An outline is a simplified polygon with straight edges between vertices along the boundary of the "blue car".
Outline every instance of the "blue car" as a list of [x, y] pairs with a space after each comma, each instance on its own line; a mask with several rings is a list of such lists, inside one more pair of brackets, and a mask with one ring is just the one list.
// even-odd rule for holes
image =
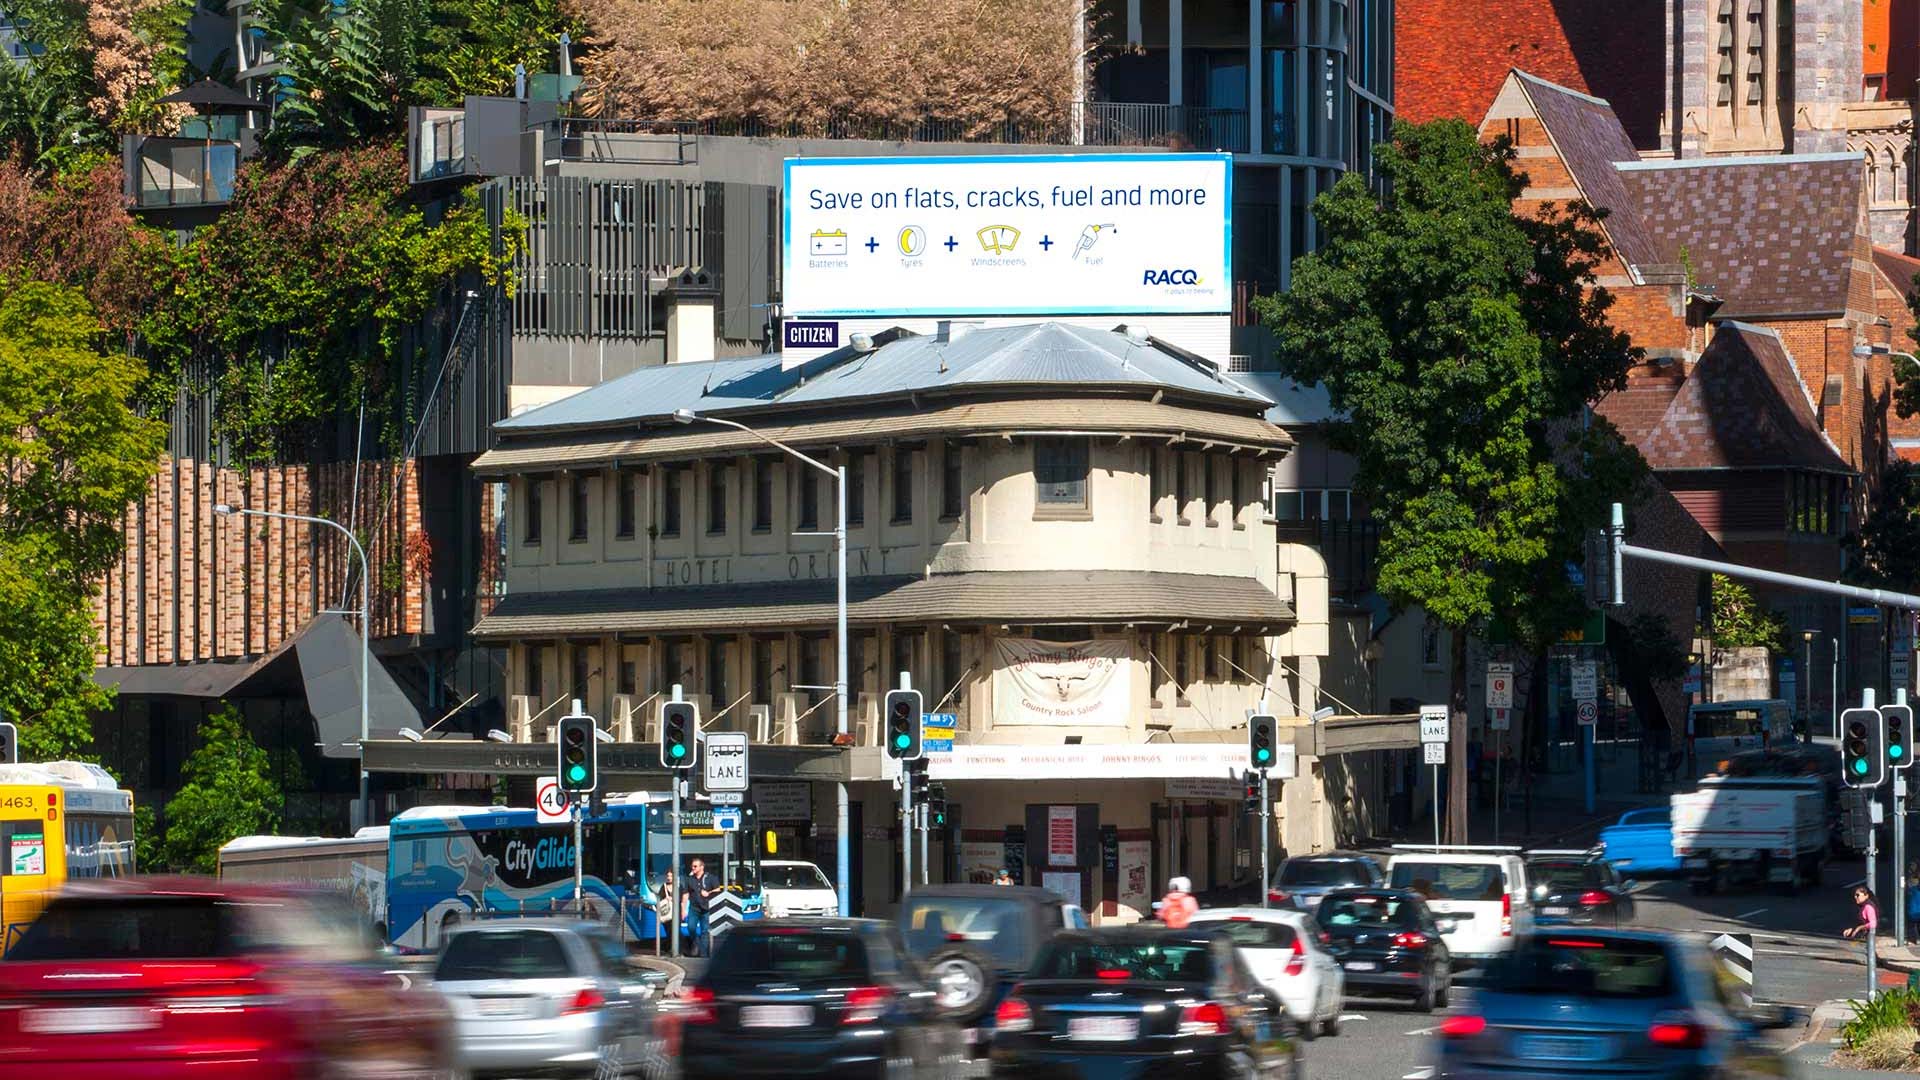
[[1619, 931], [1544, 930], [1524, 936], [1510, 953], [1491, 964], [1469, 1012], [1448, 1016], [1441, 1026], [1436, 1076], [1461, 1080], [1498, 1077], [1508, 1080], [1554, 1080], [1561, 1077], [1601, 1075], [1639, 1080], [1696, 1080], [1787, 1075], [1788, 1063], [1763, 1040], [1762, 1027], [1785, 1026], [1785, 1015], [1762, 1016], [1730, 1004], [1738, 999], [1715, 984], [1720, 975], [1705, 947], [1660, 934]]
[[1599, 837], [1606, 861], [1623, 876], [1642, 879], [1655, 874], [1680, 872], [1681, 863], [1672, 850], [1670, 810], [1666, 806], [1628, 812], [1615, 824], [1602, 829]]

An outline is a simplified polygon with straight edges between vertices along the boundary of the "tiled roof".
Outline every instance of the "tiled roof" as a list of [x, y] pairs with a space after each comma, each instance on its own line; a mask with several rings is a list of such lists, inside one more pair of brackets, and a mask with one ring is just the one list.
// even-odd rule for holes
[[1603, 403], [1600, 411], [1616, 424], [1656, 470], [1747, 468], [1798, 468], [1851, 472], [1847, 464], [1821, 430], [1814, 408], [1782, 342], [1773, 331], [1732, 321], [1722, 324], [1656, 424], [1644, 427], [1646, 397], [1636, 398], [1635, 392], [1612, 395]]
[[1716, 291], [1724, 302], [1716, 315], [1725, 318], [1777, 315], [1838, 314], [1846, 309], [1854, 247], [1859, 228], [1863, 162], [1858, 154], [1841, 153], [1615, 164], [1641, 220], [1659, 248], [1654, 262], [1681, 263], [1683, 248], [1700, 287]]
[[[1239, 576], [1131, 571], [1004, 571], [937, 574], [926, 577], [853, 578], [849, 583], [849, 620], [854, 626], [927, 621], [1069, 624], [1184, 621], [1253, 627], [1287, 625], [1295, 619], [1292, 608], [1258, 581]], [[476, 639], [491, 640], [571, 634], [831, 626], [835, 618], [834, 582], [824, 580], [660, 589], [643, 588], [509, 593], [473, 628]]]
[[1662, 0], [1399, 0], [1395, 6], [1395, 102], [1397, 118], [1418, 122], [1454, 116], [1478, 123], [1494, 100], [1510, 68], [1522, 68], [1554, 82], [1611, 100], [1637, 145], [1651, 147], [1657, 143], [1663, 92], [1664, 53], [1658, 45], [1667, 22]]
[[1219, 399], [1261, 411], [1273, 404], [1264, 397], [1221, 376], [1211, 365], [1180, 354], [1170, 346], [1136, 339], [1122, 333], [1047, 322], [975, 329], [947, 342], [933, 336], [902, 334], [863, 356], [848, 348], [786, 370], [779, 354], [647, 367], [494, 425], [504, 433], [623, 425], [669, 418], [680, 408], [723, 415], [733, 410], [776, 405], [835, 404], [863, 399], [996, 386], [1099, 388], [1131, 387]]
[[1613, 109], [1604, 101], [1516, 70], [1523, 88], [1564, 163], [1592, 206], [1609, 211], [1602, 225], [1618, 253], [1628, 262], [1643, 266], [1661, 261], [1658, 245], [1641, 220], [1615, 163], [1640, 160], [1637, 151]]
[[1920, 259], [1877, 246], [1872, 249], [1872, 258], [1875, 265], [1888, 279], [1891, 284], [1904, 295], [1914, 291], [1914, 278], [1920, 274]]

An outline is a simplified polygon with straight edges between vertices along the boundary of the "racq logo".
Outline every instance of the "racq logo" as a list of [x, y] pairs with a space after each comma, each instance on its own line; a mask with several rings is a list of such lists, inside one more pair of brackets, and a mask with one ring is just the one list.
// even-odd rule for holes
[[1154, 269], [1150, 268], [1143, 271], [1143, 284], [1168, 286], [1183, 285], [1200, 285], [1202, 280], [1195, 269]]

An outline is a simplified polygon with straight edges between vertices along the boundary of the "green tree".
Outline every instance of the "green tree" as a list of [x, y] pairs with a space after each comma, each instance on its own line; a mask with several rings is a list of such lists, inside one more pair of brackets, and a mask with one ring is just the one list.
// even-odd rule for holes
[[[1397, 604], [1418, 604], [1452, 630], [1452, 706], [1465, 712], [1467, 634], [1498, 615], [1525, 643], [1547, 642], [1585, 615], [1564, 567], [1582, 560], [1585, 531], [1601, 523], [1607, 501], [1629, 496], [1645, 465], [1603, 422], [1583, 420], [1585, 406], [1623, 384], [1636, 350], [1605, 319], [1613, 298], [1594, 281], [1604, 246], [1594, 211], [1579, 203], [1536, 217], [1517, 216], [1511, 206], [1524, 184], [1508, 144], [1481, 144], [1472, 128], [1456, 120], [1399, 126], [1374, 158], [1386, 196], [1377, 196], [1359, 175], [1348, 175], [1313, 205], [1326, 242], [1320, 251], [1295, 261], [1291, 291], [1261, 299], [1259, 313], [1277, 335], [1279, 366], [1296, 380], [1326, 385], [1333, 406], [1348, 418], [1333, 436], [1358, 462], [1356, 484], [1383, 525], [1378, 564], [1380, 590]], [[1449, 829], [1456, 842], [1466, 834], [1465, 769], [1453, 769]], [[1454, 761], [1465, 758], [1465, 727], [1454, 725]]]
[[252, 7], [248, 24], [261, 28], [273, 43], [283, 88], [267, 140], [270, 146], [295, 155], [316, 147], [361, 145], [402, 128], [416, 72], [417, 44], [428, 29], [428, 0], [259, 0]]
[[1848, 577], [1863, 584], [1909, 592], [1920, 588], [1920, 465], [1896, 458], [1883, 470], [1880, 492], [1857, 534], [1848, 538], [1847, 545], [1854, 558], [1849, 561]]
[[1789, 648], [1784, 617], [1765, 608], [1744, 585], [1725, 575], [1713, 574], [1711, 580], [1712, 616], [1712, 641], [1717, 649], [1761, 647], [1774, 654], [1785, 654]]
[[91, 605], [97, 582], [122, 551], [121, 518], [156, 469], [164, 441], [164, 424], [135, 415], [129, 403], [145, 371], [137, 360], [97, 349], [101, 328], [84, 296], [70, 286], [0, 279], [0, 464], [0, 706], [21, 724], [23, 752], [41, 758], [85, 755], [92, 743], [87, 712], [110, 703], [110, 695], [91, 680], [96, 654]]
[[185, 872], [211, 874], [217, 870], [219, 847], [239, 836], [274, 833], [279, 828], [282, 793], [273, 778], [272, 760], [247, 731], [238, 709], [228, 702], [200, 726], [201, 745], [190, 754], [182, 766], [182, 786], [166, 806], [163, 857], [170, 866]]

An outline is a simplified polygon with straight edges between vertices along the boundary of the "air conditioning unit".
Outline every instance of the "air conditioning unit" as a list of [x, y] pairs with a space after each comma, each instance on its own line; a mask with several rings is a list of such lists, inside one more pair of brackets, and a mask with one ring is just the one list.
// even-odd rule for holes
[[537, 699], [530, 695], [510, 695], [508, 705], [508, 730], [516, 743], [529, 743], [533, 741], [532, 726], [532, 717], [536, 709]]
[[771, 706], [764, 704], [754, 704], [747, 707], [748, 721], [748, 730], [755, 743], [765, 744], [771, 741], [771, 721], [772, 711]]
[[618, 743], [631, 743], [636, 741], [636, 731], [645, 728], [640, 718], [635, 715], [640, 699], [637, 695], [615, 694], [612, 703], [611, 731]]

